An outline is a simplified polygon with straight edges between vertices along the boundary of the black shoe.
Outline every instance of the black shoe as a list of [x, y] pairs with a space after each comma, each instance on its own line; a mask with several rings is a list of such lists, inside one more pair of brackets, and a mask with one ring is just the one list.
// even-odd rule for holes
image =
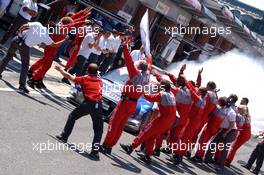
[[120, 144], [121, 148], [129, 155], [133, 152], [133, 149], [131, 145]]
[[214, 159], [210, 158], [205, 158], [204, 161], [205, 164], [209, 164], [210, 163], [215, 164], [216, 161]]
[[172, 160], [174, 165], [178, 165], [182, 163], [182, 156], [178, 155], [174, 156], [173, 155]]
[[43, 84], [43, 80], [37, 80], [39, 81], [35, 81], [35, 87], [38, 89], [46, 89], [46, 87], [44, 83]]
[[254, 174], [257, 175], [259, 174], [259, 170], [253, 169], [255, 170], [250, 171]]
[[216, 173], [219, 174], [224, 175], [225, 173], [224, 172], [224, 168], [218, 167], [214, 169], [218, 172]]
[[141, 156], [138, 158], [147, 164], [150, 164], [151, 162], [152, 161], [150, 156], [144, 155], [142, 156]]
[[111, 155], [112, 149], [113, 148], [109, 148], [104, 145], [101, 145], [99, 150], [101, 153]]
[[68, 79], [64, 77], [64, 79], [63, 77], [61, 81], [66, 84], [71, 85], [71, 83]]
[[2, 79], [2, 75], [0, 73], [0, 79]]
[[241, 166], [249, 170], [252, 168], [250, 166], [246, 164], [242, 164]]
[[62, 135], [59, 135], [55, 136], [58, 140], [64, 143], [67, 143], [67, 139], [61, 136]]
[[30, 78], [31, 80], [33, 73], [33, 71], [29, 70], [27, 74], [29, 80]]
[[154, 156], [160, 157], [160, 149], [155, 149], [153, 153]]
[[35, 89], [35, 81], [31, 79], [30, 78], [27, 82], [27, 84], [30, 88]]
[[59, 63], [63, 62], [58, 58], [53, 60], [56, 62]]
[[199, 157], [193, 156], [195, 157], [190, 157], [189, 160], [191, 160], [193, 162], [202, 163], [203, 161], [204, 160], [200, 157]]
[[100, 160], [99, 153], [100, 152], [91, 151], [91, 154], [90, 152], [89, 156], [92, 160], [99, 161]]
[[189, 159], [191, 158], [191, 152], [187, 151], [185, 156]]
[[24, 93], [28, 94], [30, 92], [27, 88], [26, 86], [19, 86], [18, 90], [19, 88], [19, 92], [20, 90], [23, 94]]
[[166, 148], [161, 148], [160, 151], [166, 154], [171, 154], [171, 150], [170, 147], [164, 147]]

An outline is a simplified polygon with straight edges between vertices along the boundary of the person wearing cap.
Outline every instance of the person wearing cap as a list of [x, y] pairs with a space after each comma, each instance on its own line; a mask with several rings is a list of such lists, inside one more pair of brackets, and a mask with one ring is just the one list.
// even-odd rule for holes
[[125, 125], [128, 119], [136, 110], [137, 102], [139, 98], [143, 95], [143, 90], [145, 86], [149, 84], [149, 79], [150, 73], [152, 66], [152, 58], [153, 57], [149, 56], [147, 61], [141, 61], [135, 65], [132, 59], [129, 51], [127, 45], [132, 40], [123, 38], [122, 45], [124, 56], [129, 78], [125, 83], [122, 90], [121, 95], [122, 93], [121, 99], [114, 110], [110, 118], [110, 120], [107, 133], [102, 146], [101, 147], [101, 151], [106, 154], [111, 154], [112, 148], [118, 141], [123, 131]]
[[26, 24], [25, 24], [19, 28], [18, 32], [18, 36], [14, 37], [8, 50], [7, 54], [2, 60], [0, 63], [0, 77], [5, 68], [8, 64], [8, 62], [12, 59], [15, 54], [17, 50], [19, 50], [21, 58], [21, 62], [22, 62], [20, 75], [19, 84], [20, 84], [19, 89], [20, 90], [24, 93], [29, 93], [29, 91], [26, 86], [26, 80], [29, 66], [30, 58], [30, 48], [39, 44], [43, 43], [50, 46], [51, 47], [57, 47], [61, 45], [67, 38], [67, 37], [60, 41], [56, 42], [54, 42], [49, 34], [49, 30], [54, 30], [55, 27], [50, 27], [48, 28], [43, 26], [41, 23], [37, 22], [30, 22]]
[[99, 68], [99, 72], [100, 70], [101, 74], [105, 74], [109, 69], [111, 65], [112, 65], [117, 54], [121, 44], [120, 32], [119, 32], [114, 29], [113, 32], [109, 38], [110, 41], [108, 42], [106, 47], [109, 48], [109, 54], [107, 56], [109, 57], [105, 57], [101, 64]]
[[90, 64], [87, 71], [89, 75], [77, 77], [73, 76], [65, 71], [59, 65], [54, 68], [59, 71], [64, 77], [76, 83], [81, 85], [83, 92], [85, 100], [76, 108], [69, 114], [67, 121], [61, 134], [56, 136], [57, 139], [65, 143], [66, 143], [72, 131], [76, 121], [82, 117], [90, 114], [92, 121], [93, 125], [94, 135], [92, 143], [92, 149], [90, 154], [90, 157], [96, 160], [99, 160], [99, 147], [103, 132], [103, 125], [102, 100], [102, 90], [103, 84], [101, 79], [98, 75], [98, 66], [95, 64]]
[[32, 17], [36, 17], [38, 13], [38, 11], [37, 0], [23, 0], [23, 3], [21, 8], [19, 12], [18, 13], [17, 17], [14, 19], [14, 23], [12, 24], [8, 30], [4, 35], [0, 41], [0, 44], [3, 45], [6, 43], [9, 38], [13, 36], [18, 29], [23, 25], [29, 22], [29, 20], [30, 22]]

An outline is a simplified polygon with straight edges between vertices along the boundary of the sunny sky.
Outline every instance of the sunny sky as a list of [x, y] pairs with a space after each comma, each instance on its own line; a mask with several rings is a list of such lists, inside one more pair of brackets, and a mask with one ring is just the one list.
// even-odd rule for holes
[[240, 1], [250, 5], [258, 8], [262, 10], [264, 10], [264, 0], [238, 0]]

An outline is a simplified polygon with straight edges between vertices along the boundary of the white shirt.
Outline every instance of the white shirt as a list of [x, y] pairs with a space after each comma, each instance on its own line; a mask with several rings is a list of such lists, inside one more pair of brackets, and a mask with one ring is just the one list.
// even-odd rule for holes
[[44, 43], [47, 45], [50, 45], [55, 42], [50, 38], [49, 33], [47, 27], [45, 27], [39, 22], [29, 22], [28, 25], [29, 25], [29, 29], [22, 32], [23, 33], [18, 35], [21, 37], [25, 40], [25, 44], [29, 47], [32, 47], [39, 44]]
[[[99, 40], [99, 44], [98, 47], [102, 49], [106, 48], [105, 47], [105, 40], [103, 36], [101, 36]], [[93, 47], [92, 52], [93, 53], [97, 55], [101, 55], [101, 53], [103, 52], [99, 51]]]
[[131, 52], [131, 56], [134, 62], [138, 61], [139, 60], [145, 60], [146, 57], [144, 53], [140, 53], [142, 52], [139, 50], [134, 50]]
[[36, 3], [31, 0], [23, 0], [23, 4], [19, 12], [20, 15], [29, 21], [31, 20], [32, 16], [28, 14], [29, 13], [23, 11], [23, 8], [26, 7], [36, 12], [38, 11], [38, 8], [37, 3]]
[[121, 41], [120, 36], [114, 37], [114, 35], [112, 41], [111, 39], [112, 48], [114, 49], [114, 53], [117, 53], [121, 44]]
[[233, 128], [231, 129], [237, 129], [236, 122], [236, 113], [233, 109], [232, 107], [228, 107], [226, 111], [226, 115], [223, 122], [221, 126], [221, 128], [225, 128], [225, 129], [229, 128], [229, 126], [231, 122], [235, 122], [235, 124]]
[[77, 54], [80, 55], [81, 55], [87, 59], [88, 59], [92, 51], [92, 50], [93, 49], [88, 47], [89, 44], [93, 44], [94, 42], [94, 33], [87, 33], [84, 39], [81, 44], [79, 53]]

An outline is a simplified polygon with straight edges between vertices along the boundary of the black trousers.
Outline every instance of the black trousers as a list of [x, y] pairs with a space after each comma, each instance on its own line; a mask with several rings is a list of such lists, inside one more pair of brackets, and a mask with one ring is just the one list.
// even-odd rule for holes
[[75, 122], [75, 121], [84, 116], [90, 114], [90, 115], [92, 119], [94, 134], [94, 136], [92, 144], [92, 151], [94, 152], [98, 152], [99, 150], [99, 144], [100, 144], [103, 132], [103, 123], [102, 106], [102, 102], [92, 102], [85, 100], [82, 104], [73, 110], [68, 117], [68, 119], [61, 135], [63, 138], [68, 139], [73, 129]]
[[212, 158], [212, 151], [217, 149], [214, 148], [220, 143], [222, 142], [224, 145], [223, 150], [219, 150], [221, 151], [221, 155], [220, 160], [217, 160], [221, 168], [224, 168], [224, 164], [227, 156], [228, 151], [228, 144], [230, 145], [234, 140], [235, 139], [237, 134], [237, 130], [236, 129], [232, 129], [226, 136], [225, 138], [222, 138], [223, 134], [225, 133], [226, 129], [222, 129], [215, 137], [210, 144], [208, 149], [205, 155], [205, 160], [208, 160]]
[[251, 155], [249, 159], [247, 165], [249, 166], [247, 167], [251, 167], [256, 160], [256, 166], [255, 170], [257, 171], [261, 171], [260, 170], [263, 164], [264, 156], [264, 141], [262, 141], [262, 142], [258, 144], [251, 154]]
[[30, 59], [30, 48], [22, 41], [19, 45], [19, 42], [22, 40], [18, 37], [14, 37], [8, 50], [7, 54], [0, 63], [0, 75], [2, 74], [9, 62], [14, 56], [18, 49], [21, 57], [21, 63], [22, 61], [20, 76], [19, 82], [20, 86], [25, 87], [26, 85], [26, 80], [29, 67]]
[[74, 74], [76, 74], [76, 76], [80, 76], [84, 75], [85, 64], [87, 59], [83, 56], [81, 55], [80, 54], [77, 58], [77, 62], [73, 67], [73, 68], [69, 70], [69, 73], [73, 75]]
[[102, 74], [105, 74], [110, 67], [113, 63], [116, 56], [116, 55], [115, 53], [111, 53], [107, 55], [109, 57], [105, 57], [103, 61], [102, 61], [100, 65], [99, 70]]
[[10, 26], [8, 30], [4, 35], [0, 42], [0, 44], [5, 44], [9, 38], [14, 36], [16, 31], [23, 25], [29, 22], [28, 20], [24, 18], [20, 15], [18, 14], [16, 18], [14, 19], [14, 23]]

